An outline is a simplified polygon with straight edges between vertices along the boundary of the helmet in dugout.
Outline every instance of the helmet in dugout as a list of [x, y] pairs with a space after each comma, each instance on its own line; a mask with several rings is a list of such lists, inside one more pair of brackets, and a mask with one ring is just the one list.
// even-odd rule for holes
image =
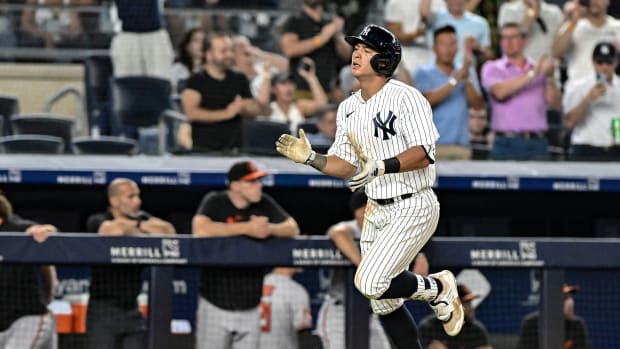
[[400, 42], [395, 35], [385, 28], [379, 25], [369, 24], [362, 29], [358, 35], [354, 36], [348, 36], [344, 39], [354, 48], [357, 43], [362, 43], [378, 52], [370, 61], [372, 67], [375, 72], [390, 77], [397, 67], [401, 59], [402, 51]]

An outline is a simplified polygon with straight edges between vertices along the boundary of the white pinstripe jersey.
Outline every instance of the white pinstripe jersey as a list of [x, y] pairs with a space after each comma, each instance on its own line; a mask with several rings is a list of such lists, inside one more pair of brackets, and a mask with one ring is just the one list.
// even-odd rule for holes
[[[435, 157], [435, 142], [440, 137], [432, 119], [432, 110], [429, 103], [418, 90], [397, 80], [390, 79], [379, 91], [365, 102], [361, 96], [361, 90], [355, 93], [340, 104], [337, 113], [337, 127], [336, 138], [328, 153], [337, 156], [359, 168], [365, 159], [383, 160], [394, 157], [414, 146], [425, 146], [431, 157]], [[386, 199], [409, 193], [416, 193], [421, 190], [432, 186], [436, 177], [435, 166], [432, 164], [420, 170], [398, 173], [386, 174], [377, 178], [366, 185], [366, 193], [370, 199]]]

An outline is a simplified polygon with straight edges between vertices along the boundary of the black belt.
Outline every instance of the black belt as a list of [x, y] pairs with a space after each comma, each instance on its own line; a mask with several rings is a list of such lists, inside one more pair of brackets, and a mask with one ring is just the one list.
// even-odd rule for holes
[[546, 138], [546, 136], [545, 132], [541, 131], [537, 132], [509, 132], [497, 131], [494, 133], [498, 136], [510, 138], [514, 138], [535, 139], [541, 139]]
[[386, 205], [394, 203], [394, 202], [402, 200], [407, 199], [413, 196], [412, 192], [407, 194], [404, 194], [396, 197], [384, 199], [372, 199], [376, 202], [381, 205]]

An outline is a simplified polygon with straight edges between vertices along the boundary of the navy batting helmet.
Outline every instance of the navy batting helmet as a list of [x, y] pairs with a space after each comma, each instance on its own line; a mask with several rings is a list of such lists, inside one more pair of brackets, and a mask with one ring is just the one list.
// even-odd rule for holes
[[401, 59], [401, 44], [394, 34], [382, 26], [371, 24], [364, 27], [358, 35], [354, 36], [348, 36], [344, 39], [353, 47], [359, 43], [363, 43], [379, 53], [371, 58], [371, 65], [374, 71], [387, 76], [391, 76], [397, 67]]

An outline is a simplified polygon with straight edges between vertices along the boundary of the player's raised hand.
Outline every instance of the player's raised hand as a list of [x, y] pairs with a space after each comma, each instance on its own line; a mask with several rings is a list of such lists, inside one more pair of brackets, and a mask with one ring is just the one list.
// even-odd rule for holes
[[292, 160], [298, 163], [306, 163], [309, 158], [312, 152], [312, 148], [310, 143], [306, 137], [303, 129], [299, 129], [299, 138], [293, 136], [288, 134], [282, 134], [276, 142], [276, 150], [283, 155]]
[[374, 160], [370, 159], [364, 163], [361, 171], [349, 181], [350, 190], [354, 191], [364, 186], [373, 180], [377, 177], [383, 175], [385, 172], [385, 163], [381, 160]]

